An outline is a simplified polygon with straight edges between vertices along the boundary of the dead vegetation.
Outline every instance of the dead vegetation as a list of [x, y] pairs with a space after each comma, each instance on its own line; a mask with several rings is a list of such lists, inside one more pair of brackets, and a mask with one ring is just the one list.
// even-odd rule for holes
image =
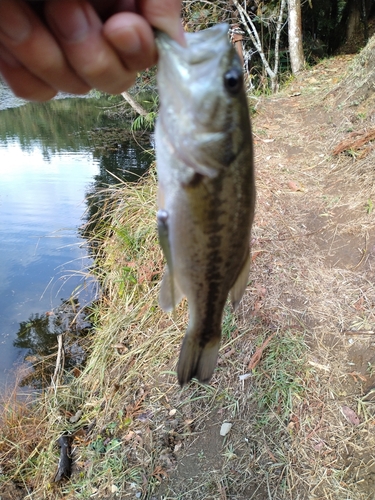
[[[101, 229], [100, 264], [105, 295], [92, 316], [98, 326], [93, 336], [87, 366], [79, 377], [67, 373], [69, 384], [56, 387], [25, 413], [7, 412], [8, 423], [0, 429], [1, 488], [13, 481], [25, 488], [24, 498], [115, 499], [201, 500], [205, 499], [236, 500], [372, 499], [375, 485], [375, 401], [373, 390], [375, 384], [374, 315], [375, 241], [373, 203], [375, 196], [374, 150], [361, 158], [345, 149], [333, 156], [331, 152], [354, 132], [373, 129], [372, 94], [356, 107], [343, 93], [348, 57], [329, 60], [298, 77], [282, 94], [261, 101], [254, 123], [258, 194], [256, 219], [252, 237], [252, 269], [247, 293], [235, 318], [228, 307], [225, 311], [222, 342], [217, 369], [209, 387], [193, 383], [181, 390], [176, 383], [175, 366], [187, 319], [186, 303], [178, 307], [175, 318], [161, 312], [156, 302], [163, 263], [154, 225], [156, 180], [153, 175], [135, 187], [126, 186], [114, 194]], [[73, 473], [69, 481], [54, 483], [59, 454], [56, 440], [64, 431], [73, 435]], [[223, 438], [219, 433], [222, 422], [231, 422], [231, 431]]]

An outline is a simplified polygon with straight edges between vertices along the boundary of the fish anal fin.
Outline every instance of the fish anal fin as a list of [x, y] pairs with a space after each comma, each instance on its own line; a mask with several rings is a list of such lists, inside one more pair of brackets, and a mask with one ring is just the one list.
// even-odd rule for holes
[[248, 281], [249, 272], [251, 259], [250, 258], [250, 253], [249, 251], [242, 267], [238, 276], [235, 283], [230, 291], [230, 299], [234, 310], [237, 308], [245, 291]]
[[175, 279], [173, 279], [173, 286], [171, 286], [171, 278], [169, 270], [168, 265], [166, 265], [161, 285], [159, 297], [159, 304], [162, 309], [167, 312], [172, 311], [175, 307], [182, 299], [184, 295]]
[[192, 335], [186, 334], [182, 345], [177, 368], [178, 380], [181, 387], [188, 383], [193, 377], [197, 378], [201, 383], [208, 383], [211, 378], [217, 364], [217, 360], [220, 343], [220, 337], [215, 337], [203, 347], [202, 347], [197, 343]]

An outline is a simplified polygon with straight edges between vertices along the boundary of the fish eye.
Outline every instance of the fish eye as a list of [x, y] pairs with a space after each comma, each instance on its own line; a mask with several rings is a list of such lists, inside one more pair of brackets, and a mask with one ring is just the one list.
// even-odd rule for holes
[[229, 93], [234, 95], [238, 93], [242, 88], [243, 84], [243, 76], [242, 71], [236, 68], [232, 68], [225, 73], [224, 78], [224, 84], [226, 89]]

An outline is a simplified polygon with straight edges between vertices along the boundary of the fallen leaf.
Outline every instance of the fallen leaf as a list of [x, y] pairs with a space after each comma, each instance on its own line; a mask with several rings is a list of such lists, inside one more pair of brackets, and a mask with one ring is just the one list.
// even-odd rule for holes
[[361, 311], [364, 310], [363, 303], [364, 303], [364, 299], [365, 298], [361, 297], [354, 303], [354, 307], [357, 311]]
[[229, 358], [233, 355], [231, 354], [235, 354], [236, 350], [235, 352], [235, 349], [230, 349], [229, 351], [223, 354], [223, 357], [225, 358]]
[[263, 253], [263, 250], [261, 250], [259, 251], [253, 252], [251, 258], [252, 262], [254, 262], [257, 257], [262, 253]]
[[261, 285], [262, 284], [256, 283], [255, 286], [257, 293], [259, 297], [264, 297], [266, 294], [266, 288]]
[[248, 368], [250, 370], [254, 369], [256, 367], [260, 360], [263, 352], [266, 348], [272, 339], [277, 333], [278, 332], [275, 332], [269, 336], [263, 343], [259, 348], [257, 348], [249, 363]]
[[182, 442], [177, 443], [174, 447], [174, 453], [178, 452], [181, 448], [182, 446]]
[[293, 181], [289, 181], [288, 183], [288, 187], [293, 191], [304, 191], [303, 187], [299, 184]]
[[320, 440], [319, 439], [318, 443], [316, 443], [313, 447], [315, 451], [320, 452], [325, 446], [325, 445], [324, 441]]
[[352, 425], [357, 426], [360, 424], [360, 420], [357, 414], [350, 408], [346, 406], [342, 406], [341, 409], [342, 412], [344, 416]]
[[258, 300], [254, 305], [253, 312], [255, 313], [260, 310], [263, 305], [263, 301], [262, 300]]
[[123, 351], [121, 352], [125, 352], [129, 350], [126, 346], [127, 345], [125, 345], [121, 343], [116, 343], [118, 344], [114, 344], [113, 347], [117, 349]]
[[125, 435], [124, 439], [125, 441], [129, 441], [135, 436], [135, 432], [134, 431], [130, 431]]

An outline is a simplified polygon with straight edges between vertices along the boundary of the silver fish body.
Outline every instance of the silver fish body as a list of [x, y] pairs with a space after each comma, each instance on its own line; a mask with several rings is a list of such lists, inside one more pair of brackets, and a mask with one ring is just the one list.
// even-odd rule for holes
[[182, 386], [195, 376], [201, 382], [209, 382], [215, 368], [220, 344], [223, 309], [229, 293], [234, 307], [238, 305], [247, 285], [250, 261], [250, 232], [254, 214], [255, 194], [252, 136], [241, 63], [227, 35], [228, 25], [222, 24], [203, 31], [186, 35], [187, 47], [182, 47], [163, 33], [156, 34], [159, 54], [158, 85], [161, 105], [155, 133], [157, 167], [159, 188], [158, 197], [159, 211], [158, 222], [161, 245], [166, 255], [167, 264], [161, 286], [159, 301], [163, 310], [172, 310], [182, 297], [187, 296], [189, 310], [189, 322], [182, 346], [177, 369], [179, 382]]

